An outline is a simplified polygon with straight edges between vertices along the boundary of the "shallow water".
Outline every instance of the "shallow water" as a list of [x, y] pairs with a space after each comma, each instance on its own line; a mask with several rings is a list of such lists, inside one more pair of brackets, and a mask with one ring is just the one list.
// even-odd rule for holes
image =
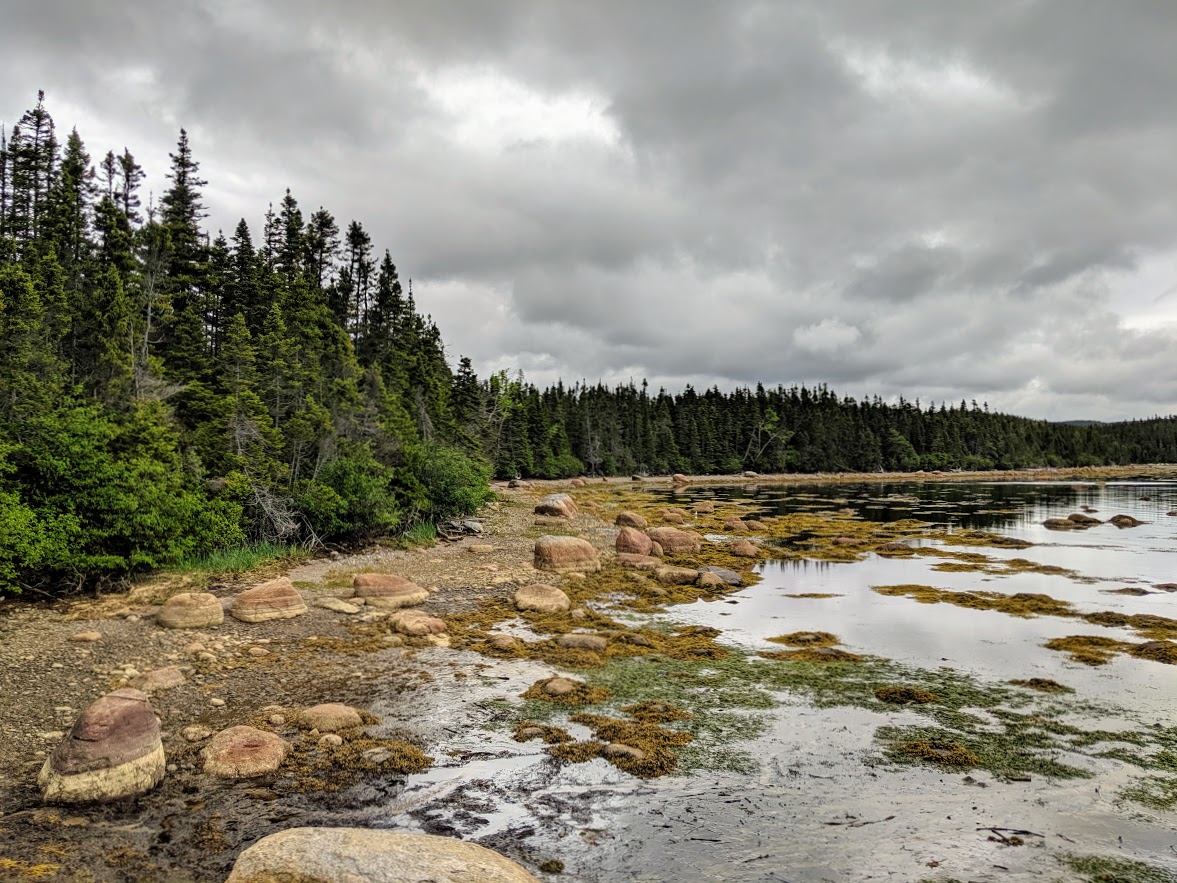
[[[980, 770], [970, 774], [878, 763], [877, 727], [928, 722], [903, 709], [815, 708], [802, 697], [781, 693], [766, 734], [747, 746], [759, 765], [756, 773], [703, 773], [642, 783], [600, 760], [578, 765], [556, 765], [537, 744], [517, 745], [501, 729], [473, 727], [458, 740], [487, 755], [413, 777], [408, 791], [384, 811], [385, 823], [458, 834], [532, 862], [558, 858], [566, 863], [566, 879], [818, 881], [888, 879], [1077, 880], [1058, 863], [1057, 855], [1098, 853], [1143, 860], [1177, 872], [1177, 813], [1146, 809], [1116, 796], [1141, 770], [1117, 760], [1065, 753], [1065, 762], [1093, 772], [1091, 779], [1001, 781]], [[1040, 646], [1050, 638], [1082, 633], [1141, 641], [1134, 633], [1056, 617], [1024, 618], [876, 594], [870, 586], [911, 583], [943, 588], [1045, 593], [1087, 612], [1109, 610], [1177, 617], [1177, 593], [1138, 597], [1104, 594], [1109, 589], [1177, 581], [1177, 516], [1177, 483], [1128, 483], [1076, 486], [1068, 484], [909, 484], [777, 489], [697, 488], [666, 494], [667, 500], [742, 499], [764, 515], [846, 508], [873, 522], [915, 518], [955, 527], [984, 529], [1036, 543], [1026, 550], [971, 548], [993, 558], [1023, 558], [1076, 570], [1079, 576], [933, 571], [940, 559], [868, 557], [859, 562], [767, 561], [760, 566], [763, 582], [720, 601], [672, 608], [664, 619], [722, 627], [722, 641], [754, 650], [780, 649], [764, 639], [787, 631], [834, 631], [848, 649], [931, 670], [947, 666], [986, 682], [1042, 676], [1064, 682], [1103, 729], [1177, 724], [1177, 667], [1123, 656], [1100, 668], [1084, 667]], [[1066, 533], [1047, 531], [1040, 522], [1075, 512], [1082, 503], [1098, 510], [1099, 519], [1123, 512], [1147, 523], [1124, 531], [1109, 525]], [[987, 828], [1028, 829], [1025, 847], [1005, 846]], [[531, 673], [509, 671], [503, 695], [517, 695]], [[834, 593], [837, 597], [810, 600], [785, 597], [800, 592]]]

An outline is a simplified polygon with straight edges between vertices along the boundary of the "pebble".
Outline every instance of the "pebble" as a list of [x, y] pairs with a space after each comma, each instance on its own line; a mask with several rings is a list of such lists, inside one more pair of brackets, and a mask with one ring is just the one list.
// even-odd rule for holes
[[187, 742], [196, 742], [209, 738], [213, 735], [213, 731], [208, 727], [201, 725], [191, 725], [181, 730], [181, 735]]
[[271, 652], [260, 646], [253, 646], [248, 649], [248, 654], [252, 657], [258, 658], [270, 655]]
[[102, 634], [96, 631], [84, 631], [72, 635], [69, 640], [75, 642], [80, 642], [85, 643], [98, 641], [102, 639]]
[[285, 725], [286, 719], [284, 715], [276, 713], [270, 715], [267, 720], [272, 726], [279, 727]]
[[214, 707], [222, 707], [226, 704], [224, 699], [217, 698], [210, 699], [210, 704]]
[[343, 739], [339, 735], [333, 734], [326, 734], [319, 738], [317, 745], [321, 748], [334, 747], [340, 747], [343, 743]]

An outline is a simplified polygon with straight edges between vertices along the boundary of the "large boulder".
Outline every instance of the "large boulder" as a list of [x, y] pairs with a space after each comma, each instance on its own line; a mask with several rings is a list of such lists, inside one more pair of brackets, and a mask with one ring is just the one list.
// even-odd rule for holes
[[701, 548], [701, 540], [698, 534], [670, 527], [659, 527], [649, 531], [650, 538], [662, 548], [668, 555], [683, 554], [691, 554], [699, 552]]
[[623, 511], [616, 516], [615, 525], [622, 527], [629, 527], [644, 530], [649, 525], [646, 518], [636, 513], [628, 511]]
[[595, 572], [601, 567], [597, 551], [588, 541], [577, 537], [563, 536], [542, 536], [536, 540], [534, 548], [534, 566], [538, 569], [561, 573], [568, 572]]
[[166, 760], [161, 740], [159, 722], [146, 694], [133, 688], [123, 688], [101, 697], [83, 712], [68, 735], [47, 758], [37, 779], [44, 799], [51, 802], [72, 803], [103, 802], [144, 793], [155, 787], [165, 776]]
[[357, 575], [353, 578], [354, 596], [365, 600], [368, 606], [387, 609], [395, 609], [420, 605], [428, 601], [429, 595], [427, 590], [405, 578], [392, 574], [367, 573]]
[[1109, 522], [1119, 528], [1135, 527], [1145, 523], [1131, 516], [1123, 514], [1118, 514], [1109, 518]]
[[737, 517], [732, 517], [724, 521], [723, 528], [724, 533], [743, 533], [748, 530], [748, 526], [744, 521]]
[[570, 598], [561, 589], [545, 584], [533, 584], [519, 588], [514, 597], [515, 606], [520, 610], [547, 613], [554, 613], [568, 611], [571, 607]]
[[620, 553], [628, 553], [642, 555], [649, 555], [653, 542], [648, 535], [633, 527], [626, 526], [621, 528], [615, 542], [615, 550]]
[[220, 625], [224, 618], [224, 611], [219, 599], [215, 595], [208, 593], [180, 593], [168, 599], [156, 614], [157, 625], [168, 628], [205, 628]]
[[291, 749], [291, 745], [273, 733], [241, 724], [219, 732], [201, 751], [205, 773], [222, 778], [239, 779], [261, 776], [276, 771]]
[[288, 577], [280, 577], [259, 585], [240, 594], [234, 599], [230, 612], [236, 619], [246, 622], [259, 622], [296, 617], [308, 612], [307, 605]]
[[679, 485], [689, 484], [689, 479], [684, 474], [678, 473], [672, 474], [672, 483]]
[[456, 838], [378, 829], [305, 827], [288, 829], [266, 836], [238, 856], [227, 883], [276, 883], [296, 880], [300, 883], [504, 883], [538, 883], [537, 879], [520, 866], [491, 850]]
[[547, 516], [570, 518], [578, 514], [576, 505], [572, 497], [565, 493], [558, 493], [544, 496], [534, 509], [535, 514]]

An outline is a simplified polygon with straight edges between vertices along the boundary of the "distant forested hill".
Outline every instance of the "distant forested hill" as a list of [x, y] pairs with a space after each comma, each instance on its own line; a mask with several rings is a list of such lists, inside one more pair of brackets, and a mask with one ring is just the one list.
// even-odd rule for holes
[[158, 205], [143, 205], [141, 165], [129, 151], [92, 157], [76, 130], [62, 138], [41, 97], [0, 142], [0, 589], [74, 587], [232, 547], [360, 539], [397, 532], [473, 509], [485, 499], [490, 475], [558, 477], [592, 473], [900, 470], [1177, 461], [1177, 424], [1170, 418], [1121, 424], [1055, 424], [996, 414], [974, 404], [936, 407], [843, 399], [824, 387], [657, 392], [633, 385], [536, 388], [518, 374], [477, 378], [467, 358], [451, 369], [438, 327], [420, 311], [387, 251], [379, 252], [360, 222], [341, 223], [324, 207], [305, 213], [289, 190], [261, 219], [258, 237], [244, 219], [228, 234], [205, 230], [200, 165], [182, 129]]

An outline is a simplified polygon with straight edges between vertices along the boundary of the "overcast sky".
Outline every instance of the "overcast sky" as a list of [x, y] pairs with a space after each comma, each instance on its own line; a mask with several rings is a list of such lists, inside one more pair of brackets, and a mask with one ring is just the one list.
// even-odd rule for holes
[[843, 395], [987, 401], [997, 409], [1039, 417], [1115, 419], [1177, 413], [1177, 3], [1172, 0], [771, 0], [338, 0], [331, 4], [301, 0], [0, 0], [0, 119], [10, 126], [43, 90], [62, 135], [76, 125], [94, 159], [126, 145], [146, 168], [158, 193], [180, 125], [185, 127], [207, 180], [208, 225], [230, 231], [243, 215], [257, 231], [266, 206], [290, 187], [306, 213], [323, 204], [343, 223], [358, 218], [413, 284], [419, 305], [439, 322], [452, 361], [469, 354], [479, 373], [519, 368], [534, 382], [649, 380], [653, 387], [827, 382]]

